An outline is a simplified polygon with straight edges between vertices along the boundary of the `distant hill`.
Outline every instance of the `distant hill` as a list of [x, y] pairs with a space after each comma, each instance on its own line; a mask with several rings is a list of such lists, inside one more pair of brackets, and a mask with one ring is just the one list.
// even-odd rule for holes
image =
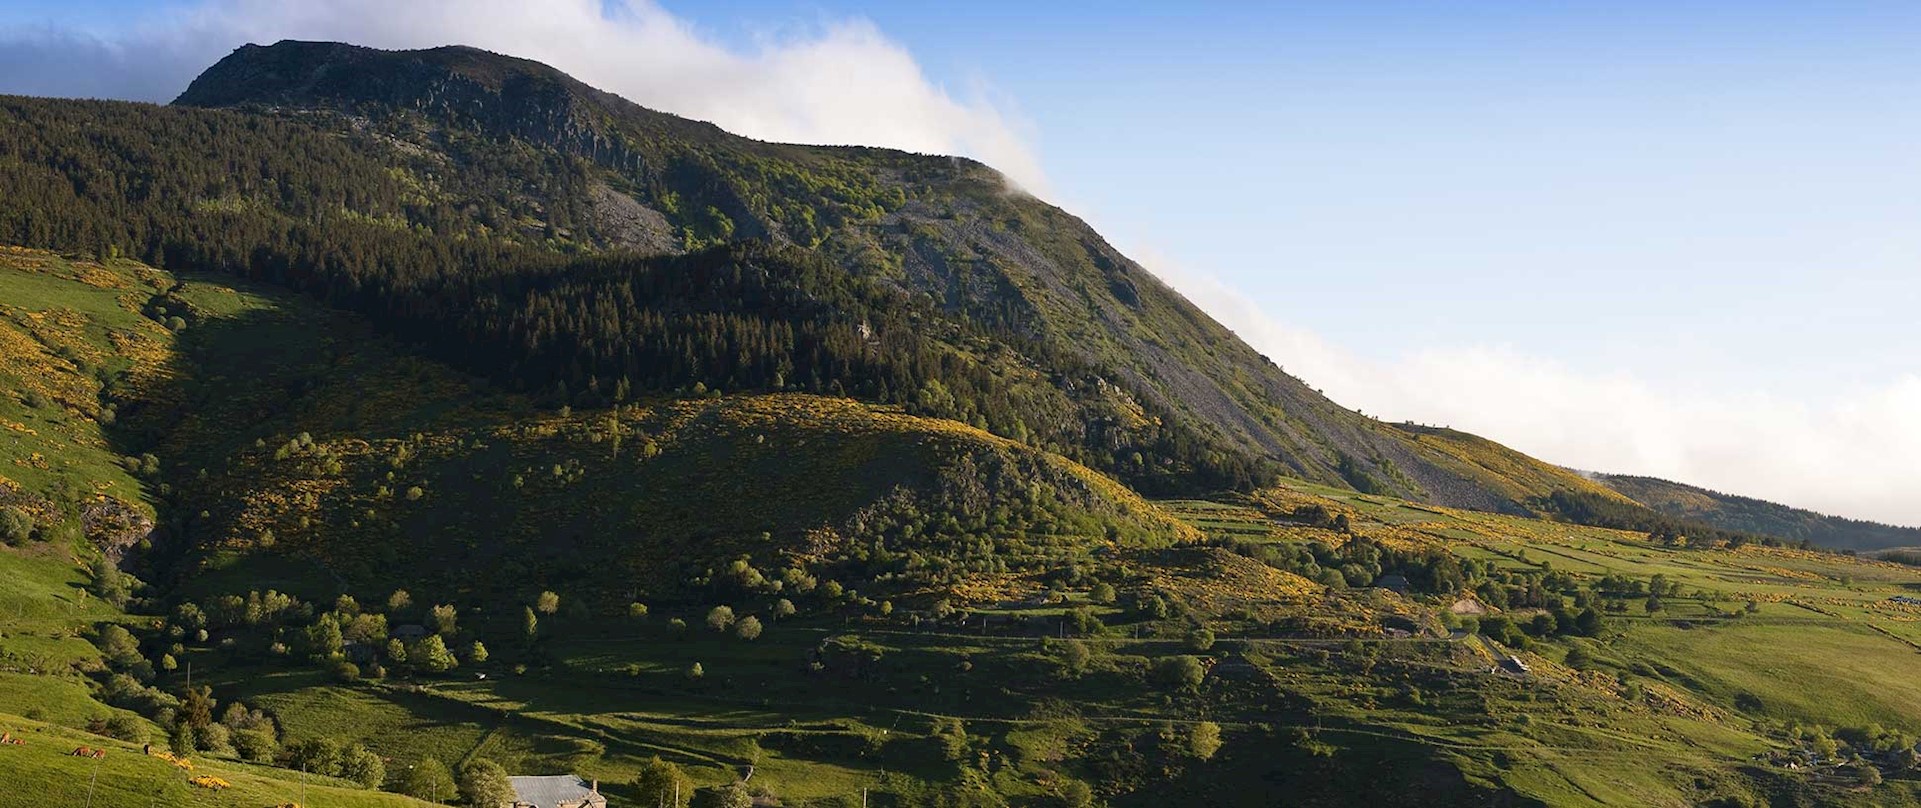
[[1597, 475], [1596, 479], [1615, 490], [1662, 513], [1677, 518], [1705, 523], [1718, 528], [1811, 543], [1832, 549], [1871, 550], [1921, 545], [1921, 528], [1904, 527], [1832, 516], [1763, 500], [1719, 492], [1656, 478], [1624, 475]]

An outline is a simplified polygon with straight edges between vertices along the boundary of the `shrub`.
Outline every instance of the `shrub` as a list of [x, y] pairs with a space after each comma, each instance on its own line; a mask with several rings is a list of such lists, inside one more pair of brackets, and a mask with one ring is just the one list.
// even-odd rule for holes
[[1166, 687], [1175, 688], [1190, 688], [1199, 686], [1205, 677], [1205, 669], [1196, 657], [1183, 655], [1164, 658], [1156, 662], [1152, 671], [1152, 676], [1155, 682]]
[[30, 539], [34, 530], [34, 522], [25, 512], [13, 507], [0, 508], [0, 541], [17, 546], [24, 543]]
[[1210, 721], [1201, 721], [1190, 725], [1187, 735], [1187, 746], [1185, 752], [1192, 757], [1202, 760], [1210, 760], [1223, 745], [1221, 728], [1217, 723]]
[[271, 763], [277, 755], [279, 748], [272, 729], [268, 728], [249, 728], [230, 731], [230, 742], [239, 757], [250, 762], [259, 763]]
[[725, 632], [735, 621], [735, 613], [729, 606], [722, 605], [713, 607], [706, 616], [706, 624], [712, 629], [718, 632]]
[[129, 631], [117, 624], [108, 624], [102, 628], [96, 643], [105, 659], [116, 667], [126, 667], [141, 659], [138, 642]]
[[235, 755], [235, 750], [231, 743], [231, 730], [223, 724], [213, 723], [196, 730], [195, 744], [198, 748], [212, 755], [230, 757]]
[[1066, 618], [1073, 632], [1080, 635], [1100, 634], [1104, 627], [1101, 622], [1093, 613], [1091, 609], [1085, 606], [1080, 606], [1072, 609], [1067, 613]]
[[341, 755], [340, 776], [359, 784], [365, 789], [378, 789], [386, 780], [385, 764], [381, 757], [358, 743], [347, 748]]
[[1165, 619], [1169, 614], [1169, 608], [1167, 602], [1158, 595], [1149, 595], [1135, 603], [1135, 610], [1138, 615], [1147, 619]]
[[708, 790], [703, 792], [701, 804], [711, 808], [752, 808], [754, 802], [752, 796], [741, 783], [736, 782]]
[[118, 739], [135, 743], [144, 743], [147, 737], [147, 731], [145, 725], [137, 719], [124, 713], [116, 713], [105, 720], [102, 734]]
[[694, 782], [684, 774], [676, 764], [663, 761], [657, 755], [644, 764], [634, 783], [638, 806], [664, 806], [668, 808], [687, 808], [694, 792]]
[[505, 769], [495, 762], [487, 759], [476, 759], [463, 768], [459, 784], [461, 793], [473, 806], [497, 806], [513, 802], [516, 795]]
[[1083, 781], [1070, 779], [1065, 781], [1061, 786], [1056, 796], [1059, 804], [1065, 808], [1084, 808], [1093, 804], [1093, 793], [1091, 787]]
[[457, 625], [458, 613], [456, 607], [450, 604], [433, 606], [430, 615], [430, 622], [435, 628], [436, 634], [448, 637], [454, 636], [458, 630]]
[[1215, 643], [1216, 638], [1211, 630], [1204, 628], [1198, 628], [1188, 633], [1185, 643], [1188, 649], [1195, 652], [1205, 652], [1211, 649]]
[[750, 641], [758, 638], [762, 632], [762, 625], [756, 617], [750, 616], [739, 621], [735, 628], [736, 635], [741, 639]]
[[1060, 650], [1057, 657], [1061, 668], [1061, 675], [1066, 678], [1078, 678], [1086, 672], [1092, 659], [1092, 654], [1086, 642], [1076, 639], [1060, 643]]
[[196, 734], [193, 728], [184, 721], [175, 725], [169, 737], [169, 749], [174, 755], [184, 757], [193, 755], [197, 751]]
[[401, 793], [423, 800], [438, 801], [452, 797], [456, 792], [453, 776], [449, 769], [437, 759], [432, 757], [424, 757], [409, 767], [400, 784]]
[[103, 556], [94, 559], [90, 564], [91, 579], [87, 591], [118, 608], [123, 608], [131, 598], [134, 581], [132, 577], [122, 572]]
[[458, 661], [448, 649], [441, 635], [433, 634], [422, 639], [406, 650], [406, 657], [418, 670], [428, 673], [445, 673], [458, 667]]
[[299, 770], [308, 773], [331, 777], [340, 775], [344, 751], [338, 742], [330, 738], [310, 738], [288, 744], [286, 748], [287, 768]]

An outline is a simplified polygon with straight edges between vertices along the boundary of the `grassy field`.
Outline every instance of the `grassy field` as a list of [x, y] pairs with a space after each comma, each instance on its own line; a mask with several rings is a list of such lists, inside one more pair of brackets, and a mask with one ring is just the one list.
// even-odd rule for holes
[[128, 262], [71, 261], [51, 254], [0, 247], [0, 370], [0, 505], [29, 516], [37, 531], [66, 543], [80, 537], [82, 512], [109, 500], [137, 521], [153, 517], [152, 497], [122, 456], [117, 406], [164, 371], [173, 336], [164, 325], [143, 312], [167, 280], [165, 274]]
[[[301, 778], [298, 772], [206, 759], [190, 759], [194, 766], [190, 772], [162, 759], [143, 754], [139, 746], [104, 739], [56, 725], [0, 714], [0, 728], [24, 740], [24, 744], [0, 746], [0, 769], [10, 787], [0, 791], [0, 806], [91, 805], [106, 808], [151, 808], [156, 805], [179, 806], [183, 805], [249, 808], [293, 803], [351, 808], [400, 808], [429, 804], [397, 795], [364, 790], [324, 778]], [[202, 776], [218, 777], [232, 786], [217, 791], [192, 785], [190, 779]], [[79, 758], [70, 754], [81, 745], [106, 750], [104, 758]]]

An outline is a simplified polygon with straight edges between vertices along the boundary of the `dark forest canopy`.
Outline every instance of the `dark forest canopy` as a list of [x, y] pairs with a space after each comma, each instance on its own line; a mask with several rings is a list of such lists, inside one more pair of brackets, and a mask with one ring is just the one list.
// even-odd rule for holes
[[[1007, 329], [950, 315], [911, 294], [852, 275], [803, 248], [742, 241], [677, 256], [645, 256], [619, 251], [589, 254], [576, 242], [514, 238], [509, 225], [537, 210], [567, 222], [564, 191], [532, 197], [486, 176], [519, 176], [512, 166], [469, 165], [427, 196], [400, 167], [375, 158], [400, 156], [371, 136], [333, 133], [295, 121], [230, 112], [111, 103], [7, 99], [0, 112], [0, 241], [82, 253], [134, 256], [163, 267], [215, 270], [284, 285], [369, 317], [392, 334], [473, 372], [567, 405], [603, 405], [635, 394], [792, 390], [848, 395], [976, 424], [1114, 472], [1151, 491], [1247, 488], [1272, 478], [1261, 462], [1202, 437], [1165, 411], [1126, 426], [1093, 413], [1094, 395], [1119, 376]], [[536, 174], [562, 186], [585, 183], [585, 167], [556, 156]]]

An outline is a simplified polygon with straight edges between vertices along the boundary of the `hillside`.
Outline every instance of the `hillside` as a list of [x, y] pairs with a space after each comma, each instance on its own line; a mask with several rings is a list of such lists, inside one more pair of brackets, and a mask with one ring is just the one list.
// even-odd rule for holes
[[71, 264], [48, 255], [0, 247], [0, 266], [7, 294], [0, 297], [0, 388], [11, 394], [0, 396], [0, 519], [9, 519], [8, 543], [27, 540], [73, 541], [84, 532], [117, 551], [144, 537], [153, 524], [154, 511], [139, 481], [140, 458], [125, 459], [112, 444], [120, 405], [135, 393], [133, 388], [159, 371], [172, 336], [163, 324], [140, 313], [165, 282], [161, 273], [140, 270], [110, 271], [97, 265]]
[[1729, 530], [1815, 543], [1823, 547], [1861, 551], [1921, 546], [1921, 528], [1897, 526], [1828, 515], [1758, 499], [1727, 494], [1656, 478], [1622, 475], [1597, 475], [1597, 481], [1659, 512]]
[[[624, 247], [655, 256], [760, 240], [836, 269], [836, 284], [900, 317], [816, 323], [824, 345], [846, 345], [844, 328], [888, 344], [915, 330], [913, 357], [845, 393], [967, 423], [1063, 454], [1150, 492], [1250, 489], [1277, 472], [1467, 507], [1525, 513], [1528, 501], [1551, 494], [1552, 471], [1492, 479], [1396, 429], [1335, 405], [1257, 353], [1062, 210], [1008, 189], [993, 170], [968, 161], [887, 151], [764, 144], [642, 108], [587, 87], [545, 66], [465, 48], [393, 53], [330, 43], [286, 42], [242, 48], [207, 71], [167, 110], [120, 104], [9, 100], [0, 152], [0, 241], [106, 255], [118, 249], [156, 263], [224, 270], [289, 286], [367, 315], [384, 330], [495, 381], [578, 406], [604, 406], [608, 387], [674, 391], [694, 385], [753, 393], [789, 389], [833, 394], [834, 375], [780, 372], [800, 360], [778, 343], [758, 368], [715, 374], [705, 365], [663, 367], [622, 354], [599, 328], [637, 328], [647, 318], [595, 272], [554, 256]], [[557, 275], [588, 280], [571, 302], [547, 301], [540, 288]], [[540, 358], [521, 361], [465, 350], [478, 337]], [[1036, 382], [1001, 396], [992, 375], [1022, 369]], [[84, 128], [103, 137], [63, 137]]]
[[[850, 400], [796, 393], [639, 398], [596, 410], [550, 410], [407, 350], [358, 317], [234, 278], [12, 250], [0, 254], [0, 292], [11, 325], [66, 323], [48, 351], [13, 353], [0, 401], [17, 407], [43, 387], [70, 391], [7, 417], [31, 431], [7, 443], [16, 493], [73, 516], [103, 491], [153, 509], [160, 531], [124, 547], [142, 586], [101, 563], [121, 535], [49, 520], [0, 554], [0, 728], [27, 743], [0, 747], [0, 776], [82, 802], [97, 764], [96, 804], [137, 806], [152, 798], [236, 806], [301, 801], [301, 766], [341, 775], [307, 781], [305, 804], [400, 805], [422, 767], [487, 759], [518, 773], [581, 772], [626, 804], [657, 803], [665, 771], [706, 801], [746, 775], [765, 800], [822, 805], [1037, 805], [1268, 804], [1278, 792], [1297, 804], [1572, 805], [1917, 804], [1914, 775], [1916, 607], [1892, 598], [1921, 587], [1913, 568], [1753, 543], [1660, 544], [1645, 534], [1447, 508], [1302, 481], [1204, 500], [1146, 501], [1083, 466], [971, 427]], [[1505, 452], [1466, 436], [1434, 431], [1435, 451], [1504, 475]], [[139, 338], [138, 360], [77, 379], [73, 355]], [[193, 773], [138, 752], [141, 740], [188, 750]], [[187, 671], [217, 704], [198, 725]], [[187, 782], [204, 774], [234, 785], [218, 794]], [[82, 744], [109, 750], [99, 763], [65, 753]]]
[[1702, 523], [1723, 512], [1762, 512], [1714, 494], [1700, 512], [1669, 511], [1659, 486], [1633, 493], [1456, 431], [1380, 423], [1334, 405], [1248, 347], [1073, 219], [971, 162], [877, 150], [764, 144], [632, 105], [537, 64], [465, 48], [390, 53], [325, 42], [241, 48], [168, 106], [0, 97], [0, 245], [0, 294], [0, 733], [0, 783], [0, 803], [392, 806], [479, 802], [490, 774], [574, 774], [599, 782], [616, 805], [1006, 806], [1301, 805], [1921, 805], [1921, 692], [1910, 673], [1921, 644], [1921, 571]]
[[[792, 564], [843, 562], [849, 544], [895, 552], [956, 552], [983, 539], [1004, 548], [1003, 565], [1028, 553], [1085, 552], [1095, 542], [1161, 546], [1185, 537], [1185, 529], [1112, 480], [1062, 459], [974, 428], [842, 399], [795, 394], [634, 401], [595, 411], [547, 413], [380, 338], [365, 323], [264, 287], [237, 287], [219, 277], [179, 276], [130, 262], [73, 262], [47, 254], [15, 249], [0, 256], [0, 285], [17, 324], [64, 323], [71, 333], [41, 329], [50, 348], [13, 353], [3, 382], [20, 393], [7, 449], [21, 481], [5, 483], [43, 531], [85, 520], [95, 541], [117, 549], [145, 538], [153, 499], [178, 515], [156, 564], [178, 555], [191, 569], [261, 553], [280, 567], [320, 564], [335, 582], [476, 587], [493, 580], [531, 589], [566, 584], [580, 591], [668, 587], [739, 556]], [[110, 342], [144, 345], [141, 364], [110, 365], [94, 376], [79, 371]], [[94, 524], [115, 500], [97, 492], [119, 492], [142, 530], [127, 538]], [[165, 481], [164, 498], [142, 488]]]

